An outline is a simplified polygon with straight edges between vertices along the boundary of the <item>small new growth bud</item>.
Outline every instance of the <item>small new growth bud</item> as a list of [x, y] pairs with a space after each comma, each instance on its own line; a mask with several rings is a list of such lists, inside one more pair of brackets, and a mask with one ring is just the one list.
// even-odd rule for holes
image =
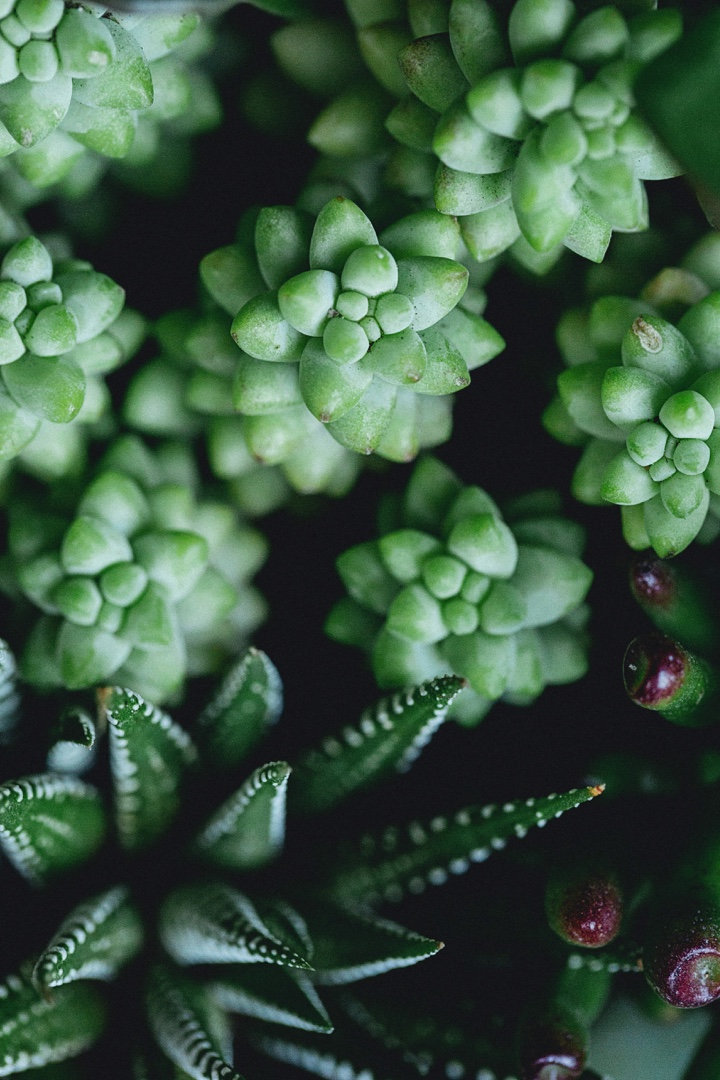
[[613, 874], [597, 869], [581, 868], [579, 872], [561, 873], [549, 881], [546, 893], [545, 904], [549, 925], [561, 938], [571, 944], [591, 948], [598, 948], [611, 942], [619, 932], [623, 910], [623, 897], [618, 883]]
[[668, 720], [684, 726], [703, 726], [717, 721], [717, 681], [714, 670], [707, 662], [695, 656], [667, 635], [655, 632], [640, 636], [632, 641], [625, 654], [623, 669], [625, 687], [632, 701], [644, 708], [659, 712]]

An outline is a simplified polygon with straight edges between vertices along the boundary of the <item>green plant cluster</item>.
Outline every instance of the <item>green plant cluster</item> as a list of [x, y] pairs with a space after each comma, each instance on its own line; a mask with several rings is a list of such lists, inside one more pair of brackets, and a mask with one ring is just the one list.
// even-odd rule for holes
[[[645, 0], [257, 0], [257, 11], [223, 0], [0, 0], [0, 1076], [71, 1080], [117, 1074], [139, 1080], [238, 1080], [300, 1070], [331, 1080], [715, 1080], [720, 1073], [720, 1025], [706, 1006], [720, 999], [720, 761], [714, 733], [720, 714], [720, 586], [711, 555], [720, 535], [720, 247], [716, 228], [720, 220], [719, 130], [706, 105], [718, 97], [719, 13]], [[389, 694], [360, 714], [363, 678]], [[175, 295], [175, 260], [186, 262], [188, 289]], [[604, 505], [621, 506], [622, 532], [608, 528]], [[282, 725], [283, 679], [291, 702]]]

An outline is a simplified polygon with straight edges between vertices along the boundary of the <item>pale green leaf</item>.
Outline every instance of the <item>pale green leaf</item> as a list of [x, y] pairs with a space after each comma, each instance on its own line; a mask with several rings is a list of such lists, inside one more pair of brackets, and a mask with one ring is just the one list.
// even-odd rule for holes
[[231, 768], [241, 761], [269, 727], [276, 722], [282, 710], [282, 683], [276, 669], [268, 657], [258, 649], [250, 648], [243, 658], [232, 668], [217, 693], [198, 718], [197, 734], [206, 755], [215, 766]]
[[286, 793], [290, 767], [286, 762], [272, 762], [255, 770], [240, 788], [216, 812], [202, 830], [195, 841], [195, 848], [215, 864], [232, 869], [246, 869], [263, 865], [278, 854], [284, 842]]
[[497, 805], [471, 806], [448, 816], [438, 816], [423, 824], [415, 821], [404, 827], [388, 827], [380, 836], [364, 836], [357, 852], [336, 874], [331, 888], [339, 902], [364, 904], [385, 901], [398, 902], [407, 893], [422, 893], [428, 885], [442, 885], [450, 876], [465, 873], [472, 863], [482, 863], [495, 851], [502, 850], [512, 837], [523, 838], [532, 826], [543, 827], [550, 820], [600, 794], [604, 787], [584, 787], [560, 794]]
[[128, 890], [123, 886], [116, 886], [80, 904], [66, 917], [37, 961], [33, 973], [33, 982], [41, 989], [60, 986], [81, 979], [113, 980], [118, 972], [141, 948], [143, 939], [142, 923], [137, 912], [128, 899]]
[[110, 755], [115, 797], [116, 818], [120, 843], [128, 850], [138, 850], [148, 846], [164, 833], [178, 811], [180, 804], [180, 786], [185, 769], [196, 760], [196, 750], [188, 734], [165, 713], [133, 692], [115, 687], [99, 691], [100, 706], [107, 718], [110, 743]]
[[331, 1032], [333, 1026], [323, 1005], [308, 977], [299, 972], [293, 972], [275, 965], [240, 965], [223, 965], [214, 981], [209, 986], [210, 992], [221, 1007], [230, 1012], [296, 1028], [327, 1033]]
[[160, 919], [160, 935], [165, 949], [179, 964], [220, 963], [270, 963], [305, 969], [310, 968], [307, 960], [277, 935], [277, 919], [271, 931], [252, 902], [244, 893], [218, 882], [182, 886], [169, 895], [163, 906]]
[[148, 1021], [157, 1042], [173, 1063], [195, 1080], [243, 1080], [232, 1068], [232, 1040], [226, 1018], [202, 985], [194, 983], [172, 967], [158, 965], [151, 971], [146, 998]]
[[464, 685], [464, 680], [456, 676], [444, 676], [412, 689], [394, 694], [365, 710], [356, 726], [345, 726], [338, 738], [326, 737], [319, 749], [309, 752], [296, 766], [293, 790], [297, 805], [306, 812], [327, 809], [356, 790], [370, 785], [395, 770], [404, 771], [409, 768], [446, 717], [448, 707]]
[[23, 876], [37, 884], [90, 858], [100, 846], [104, 838], [106, 826], [105, 813], [98, 790], [74, 777], [51, 774], [42, 774], [3, 783], [0, 787], [0, 847]]
[[104, 1003], [94, 987], [84, 983], [62, 988], [50, 998], [42, 998], [26, 975], [10, 975], [0, 986], [0, 1076], [5, 1076], [75, 1057], [95, 1042], [104, 1028], [105, 1014]]

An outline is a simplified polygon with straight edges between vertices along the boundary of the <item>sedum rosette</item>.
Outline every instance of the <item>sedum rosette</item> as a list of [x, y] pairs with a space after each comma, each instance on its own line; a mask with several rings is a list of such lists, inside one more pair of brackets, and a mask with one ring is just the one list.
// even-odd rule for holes
[[665, 153], [634, 109], [633, 84], [640, 69], [681, 35], [681, 18], [676, 10], [647, 11], [629, 18], [609, 4], [582, 15], [570, 0], [517, 0], [506, 19], [496, 6], [471, 0], [453, 0], [435, 20], [436, 25], [401, 51], [399, 61], [414, 98], [398, 103], [386, 122], [395, 137], [411, 146], [422, 146], [441, 160], [435, 179], [435, 204], [441, 212], [460, 216], [465, 243], [477, 258], [486, 259], [510, 247], [521, 235], [536, 252], [548, 253], [562, 244], [594, 261], [601, 262], [613, 230], [633, 232], [647, 228], [646, 198], [642, 180], [676, 176], [682, 169]]
[[83, 260], [61, 257], [54, 261], [50, 250], [37, 237], [29, 236], [12, 245], [0, 264], [0, 361], [3, 385], [0, 389], [0, 459], [7, 461], [22, 455], [30, 470], [49, 478], [64, 473], [75, 463], [79, 453], [77, 425], [97, 420], [108, 407], [109, 395], [102, 377], [127, 360], [136, 351], [144, 334], [144, 321], [136, 313], [123, 310], [125, 290]]
[[151, 453], [139, 439], [126, 435], [111, 446], [95, 476], [70, 507], [55, 488], [32, 504], [18, 496], [11, 507], [8, 543], [13, 574], [22, 595], [43, 613], [33, 624], [22, 657], [24, 678], [38, 686], [90, 687], [115, 676], [153, 701], [163, 701], [179, 690], [187, 676], [213, 671], [247, 636], [264, 616], [264, 603], [247, 581], [265, 560], [266, 542], [254, 529], [240, 527], [234, 510], [224, 503], [200, 497], [197, 470], [189, 451], [177, 443]]
[[[288, 206], [263, 209], [245, 243], [216, 251], [204, 259], [200, 270], [207, 289], [228, 310], [236, 309], [231, 333], [242, 351], [234, 384], [234, 405], [240, 413], [268, 422], [276, 440], [290, 441], [298, 424], [306, 428], [308, 412], [337, 442], [351, 450], [401, 461], [413, 459], [420, 447], [440, 443], [449, 437], [448, 396], [468, 384], [470, 370], [494, 357], [504, 345], [501, 338], [483, 318], [460, 305], [468, 283], [468, 270], [455, 259], [459, 240], [456, 224], [429, 210], [402, 219], [378, 236], [367, 215], [350, 199], [339, 197], [326, 204], [315, 218]], [[281, 460], [282, 447], [270, 459]]]
[[[720, 321], [720, 292], [709, 290], [706, 280], [716, 288], [717, 244], [703, 241], [691, 252], [685, 269], [666, 269], [647, 287], [641, 300], [603, 296], [587, 312], [569, 312], [559, 325], [558, 340], [568, 367], [558, 378], [559, 395], [545, 412], [545, 427], [561, 441], [586, 446], [573, 478], [573, 492], [579, 500], [592, 504], [613, 503], [622, 507], [623, 531], [628, 544], [638, 550], [652, 546], [660, 556], [676, 555], [698, 537], [710, 540], [716, 535], [716, 500], [720, 494], [720, 395], [720, 355], [717, 344]], [[672, 313], [678, 325], [658, 312]]]
[[490, 496], [477, 486], [464, 487], [454, 474], [434, 458], [426, 458], [417, 465], [405, 492], [396, 528], [385, 528], [379, 539], [355, 546], [340, 556], [336, 565], [350, 595], [333, 609], [325, 628], [332, 638], [367, 649], [379, 685], [387, 687], [407, 685], [451, 670], [464, 677], [469, 684], [452, 710], [463, 723], [474, 724], [483, 717], [493, 702], [501, 698], [523, 705], [534, 700], [547, 685], [571, 682], [584, 675], [587, 665], [583, 628], [588, 613], [583, 603], [593, 575], [580, 558], [584, 544], [583, 529], [559, 515], [559, 501], [553, 493], [537, 493], [514, 501], [506, 522]]

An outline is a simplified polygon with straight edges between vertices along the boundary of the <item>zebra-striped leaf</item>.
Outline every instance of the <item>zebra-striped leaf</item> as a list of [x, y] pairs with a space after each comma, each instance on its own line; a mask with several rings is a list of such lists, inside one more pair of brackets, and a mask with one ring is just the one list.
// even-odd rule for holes
[[394, 770], [403, 771], [409, 768], [445, 718], [449, 705], [465, 684], [459, 676], [450, 675], [438, 678], [412, 689], [396, 693], [364, 711], [357, 726], [344, 728], [338, 737], [325, 738], [320, 749], [311, 751], [297, 765], [293, 785], [293, 799], [301, 810], [310, 812], [327, 809], [356, 790], [368, 786]]
[[312, 978], [314, 982], [327, 985], [350, 983], [397, 968], [412, 965], [435, 954], [444, 946], [441, 942], [427, 938], [386, 919], [362, 912], [343, 910], [334, 905], [318, 902], [311, 906], [307, 920], [308, 929], [314, 945]]
[[512, 837], [524, 837], [531, 827], [543, 827], [550, 820], [600, 794], [605, 786], [574, 789], [566, 793], [508, 803], [502, 805], [472, 806], [448, 816], [437, 816], [425, 825], [415, 821], [404, 827], [391, 826], [378, 836], [363, 836], [358, 850], [336, 874], [331, 887], [335, 896], [343, 903], [379, 903], [383, 901], [398, 902], [407, 893], [422, 893], [428, 884], [441, 885], [452, 875], [458, 875], [467, 871], [472, 863], [482, 863], [495, 851], [501, 850]]
[[106, 829], [106, 818], [100, 795], [96, 789], [74, 777], [47, 773], [0, 784], [0, 847], [23, 876], [37, 885], [56, 874], [66, 871], [91, 857], [102, 843]]
[[294, 949], [295, 939], [290, 946], [278, 933], [276, 919], [271, 931], [248, 896], [219, 882], [184, 886], [174, 891], [163, 905], [160, 920], [160, 933], [163, 944], [171, 957], [182, 965], [206, 963], [270, 963], [305, 969], [310, 967], [308, 961]]
[[95, 761], [97, 733], [95, 721], [88, 711], [80, 706], [71, 706], [62, 712], [53, 733], [53, 742], [47, 755], [47, 766], [50, 771], [80, 774], [87, 770]]
[[105, 1023], [105, 1005], [96, 988], [86, 982], [62, 988], [50, 998], [41, 997], [26, 975], [10, 975], [0, 986], [0, 1077], [72, 1058], [94, 1043], [101, 1033]]
[[119, 885], [77, 906], [63, 922], [37, 961], [33, 973], [33, 981], [41, 989], [59, 986], [80, 979], [112, 980], [125, 963], [129, 961], [142, 947], [143, 931], [140, 917], [128, 898], [128, 890]]
[[300, 972], [291, 972], [276, 965], [224, 965], [219, 970], [219, 977], [210, 984], [209, 988], [217, 1003], [225, 1010], [268, 1022], [277, 1023], [300, 1029], [328, 1033], [332, 1031], [333, 1026], [323, 1004], [308, 977]]
[[249, 869], [264, 865], [280, 852], [284, 840], [285, 824], [286, 792], [290, 766], [284, 762], [272, 762], [255, 770], [241, 788], [230, 797], [211, 818], [196, 839], [195, 848], [213, 863], [229, 869]]
[[283, 703], [282, 682], [275, 667], [264, 652], [251, 647], [243, 658], [234, 666], [221, 685], [217, 693], [198, 718], [197, 736], [203, 747], [204, 757], [217, 766], [226, 769], [232, 768], [240, 762], [265, 733], [267, 728], [276, 722], [282, 710]]
[[148, 1022], [158, 1044], [170, 1060], [194, 1080], [243, 1080], [232, 1068], [232, 1037], [225, 1015], [215, 1003], [205, 987], [190, 980], [177, 970], [165, 965], [158, 965], [150, 973], [146, 998]]
[[16, 662], [13, 654], [5, 642], [0, 639], [0, 746], [11, 742], [20, 719], [20, 698], [16, 683]]
[[186, 768], [195, 762], [197, 754], [194, 744], [187, 733], [163, 711], [144, 700], [134, 692], [118, 688], [107, 688], [99, 691], [99, 702], [108, 719], [111, 767], [115, 796], [116, 822], [120, 841], [125, 850], [136, 851], [146, 848], [163, 835], [173, 820], [180, 806], [180, 787]]

